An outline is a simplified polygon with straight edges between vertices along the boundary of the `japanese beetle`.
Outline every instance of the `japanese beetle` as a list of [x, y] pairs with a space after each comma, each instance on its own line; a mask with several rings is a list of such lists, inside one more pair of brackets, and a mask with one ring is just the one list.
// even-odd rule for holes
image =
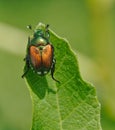
[[[44, 28], [40, 25], [42, 24], [39, 24], [34, 31], [33, 35], [30, 37], [28, 37], [28, 41], [27, 52], [26, 57], [24, 59], [26, 63], [26, 71], [25, 69], [23, 76], [22, 74], [22, 78], [28, 73], [29, 69], [34, 69], [32, 70], [38, 74], [38, 75], [42, 76], [46, 75], [50, 70], [51, 72], [52, 79], [58, 82], [60, 82], [54, 78], [55, 65], [56, 61], [54, 57], [54, 48], [52, 44], [51, 44], [49, 40], [50, 34], [48, 29], [49, 25], [46, 25]], [[31, 29], [33, 28], [29, 25], [28, 28]]]

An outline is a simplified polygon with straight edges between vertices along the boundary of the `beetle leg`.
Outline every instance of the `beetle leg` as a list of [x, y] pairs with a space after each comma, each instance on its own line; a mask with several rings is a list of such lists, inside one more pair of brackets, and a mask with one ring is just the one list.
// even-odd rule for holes
[[28, 72], [30, 67], [28, 57], [27, 55], [26, 58], [23, 59], [26, 61], [26, 66], [27, 66], [25, 71], [23, 75], [22, 76], [23, 79], [24, 77]]
[[[26, 63], [26, 67], [27, 65], [26, 69], [27, 68], [22, 76], [23, 79], [24, 77], [27, 73], [28, 73], [29, 69], [30, 68], [28, 55], [23, 59]], [[30, 45], [31, 41], [30, 42], [30, 37], [28, 37], [28, 45]], [[31, 28], [30, 25], [29, 28]], [[28, 48], [29, 50], [29, 47]]]
[[59, 83], [61, 82], [56, 79], [54, 77], [55, 66], [56, 60], [54, 58], [53, 61], [51, 68], [51, 73], [52, 79]]
[[28, 45], [30, 45], [31, 44], [30, 35], [28, 38]]

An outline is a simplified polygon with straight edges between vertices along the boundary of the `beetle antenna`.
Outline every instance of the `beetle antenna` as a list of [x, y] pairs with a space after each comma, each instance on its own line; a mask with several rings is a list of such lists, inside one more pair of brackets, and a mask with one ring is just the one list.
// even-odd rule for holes
[[32, 26], [30, 25], [28, 25], [27, 28], [31, 30], [32, 30]]
[[49, 25], [48, 23], [45, 28], [46, 30], [47, 31], [48, 31]]

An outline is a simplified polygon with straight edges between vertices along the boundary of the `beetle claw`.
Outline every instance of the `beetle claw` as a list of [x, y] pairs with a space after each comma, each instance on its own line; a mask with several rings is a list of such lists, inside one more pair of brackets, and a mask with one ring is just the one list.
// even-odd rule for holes
[[59, 81], [52, 76], [52, 79], [59, 83], [61, 82]]

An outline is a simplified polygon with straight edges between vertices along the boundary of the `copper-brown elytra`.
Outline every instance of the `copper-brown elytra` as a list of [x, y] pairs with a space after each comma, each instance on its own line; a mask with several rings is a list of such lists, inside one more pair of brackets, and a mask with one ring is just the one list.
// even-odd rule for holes
[[[33, 35], [30, 37], [28, 37], [27, 53], [25, 58], [24, 59], [26, 63], [26, 71], [25, 69], [23, 76], [22, 74], [22, 78], [28, 73], [29, 69], [34, 69], [32, 70], [38, 74], [38, 75], [43, 76], [49, 72], [50, 70], [51, 72], [52, 79], [58, 82], [60, 82], [54, 78], [55, 65], [56, 61], [54, 57], [54, 48], [52, 44], [51, 44], [49, 40], [50, 34], [48, 29], [49, 25], [46, 25], [44, 28], [39, 24], [37, 28], [34, 31]], [[31, 29], [33, 28], [29, 25], [28, 28]]]

